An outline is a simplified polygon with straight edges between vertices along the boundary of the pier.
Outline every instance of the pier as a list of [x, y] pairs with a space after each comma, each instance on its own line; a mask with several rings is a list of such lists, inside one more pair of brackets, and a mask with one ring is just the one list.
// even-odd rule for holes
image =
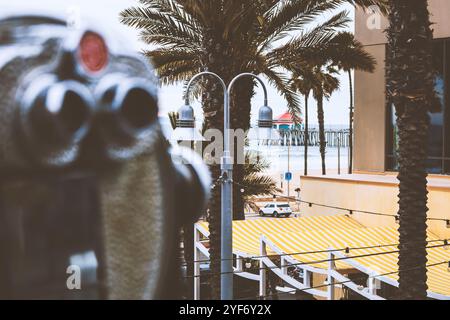
[[[337, 147], [339, 146], [344, 148], [349, 146], [349, 130], [326, 130], [325, 135], [327, 147]], [[279, 142], [280, 145], [288, 145], [290, 141], [290, 146], [304, 146], [305, 138], [305, 130], [280, 130], [280, 134], [281, 138]], [[320, 146], [319, 130], [314, 129], [308, 131], [308, 146]]]

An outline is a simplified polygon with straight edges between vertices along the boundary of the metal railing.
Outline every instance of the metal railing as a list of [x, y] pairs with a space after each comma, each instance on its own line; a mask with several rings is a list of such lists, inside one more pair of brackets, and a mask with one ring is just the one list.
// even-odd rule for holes
[[[349, 146], [349, 130], [325, 130], [325, 139], [328, 147], [341, 147], [345, 148]], [[282, 145], [300, 146], [304, 146], [305, 138], [305, 130], [292, 129], [294, 130], [280, 130], [280, 134], [281, 138], [279, 142]], [[308, 146], [320, 146], [320, 132], [317, 130], [308, 130]]]

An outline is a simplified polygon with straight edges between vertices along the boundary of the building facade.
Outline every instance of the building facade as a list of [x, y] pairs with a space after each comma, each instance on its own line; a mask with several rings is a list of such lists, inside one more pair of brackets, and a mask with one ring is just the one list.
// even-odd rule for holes
[[[398, 212], [398, 189], [396, 152], [397, 140], [395, 120], [395, 113], [386, 98], [386, 71], [385, 64], [387, 45], [387, 39], [384, 31], [388, 25], [387, 18], [372, 10], [357, 10], [355, 16], [355, 36], [378, 62], [374, 73], [355, 72], [354, 175], [310, 175], [301, 179], [302, 200], [331, 207], [301, 205], [301, 215], [325, 215], [350, 214], [365, 226], [374, 227], [396, 226], [395, 216]], [[428, 206], [429, 230], [443, 239], [450, 237], [450, 166], [450, 19], [450, 0], [429, 0], [429, 8], [434, 31], [434, 49], [433, 60], [437, 71], [436, 80], [436, 90], [441, 97], [442, 105], [441, 113], [430, 114], [431, 122], [429, 133], [428, 166]], [[380, 213], [390, 215], [386, 216], [367, 214], [360, 211]], [[333, 209], [332, 207], [346, 208], [346, 210]]]
[[[355, 36], [378, 61], [375, 73], [355, 72], [355, 140], [354, 165], [356, 171], [371, 172], [397, 172], [397, 161], [396, 156], [397, 138], [395, 120], [395, 112], [392, 107], [387, 101], [385, 91], [385, 64], [387, 41], [384, 31], [387, 26], [387, 19], [372, 10], [357, 10], [355, 20]], [[438, 73], [436, 77], [436, 90], [440, 96], [442, 103], [442, 108], [440, 113], [431, 114], [431, 124], [429, 132], [428, 168], [429, 174], [450, 175], [450, 19], [450, 0], [429, 0], [429, 8], [434, 31], [434, 42], [433, 59], [435, 67]]]

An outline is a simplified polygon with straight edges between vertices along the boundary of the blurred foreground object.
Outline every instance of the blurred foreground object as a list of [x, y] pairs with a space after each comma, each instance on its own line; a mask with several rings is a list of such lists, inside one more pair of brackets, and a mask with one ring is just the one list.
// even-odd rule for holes
[[181, 225], [194, 221], [201, 213], [209, 195], [210, 177], [205, 165], [190, 150], [178, 150], [174, 155], [162, 134], [158, 118], [157, 85], [152, 67], [138, 56], [131, 55], [109, 48], [107, 38], [95, 29], [69, 29], [63, 20], [46, 16], [16, 16], [0, 20], [0, 172], [2, 176], [0, 186], [0, 298], [7, 299], [166, 299], [179, 297], [179, 229]]

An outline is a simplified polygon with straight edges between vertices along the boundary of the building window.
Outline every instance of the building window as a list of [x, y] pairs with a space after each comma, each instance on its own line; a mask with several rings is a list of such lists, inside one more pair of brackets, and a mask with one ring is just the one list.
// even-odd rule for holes
[[[430, 121], [428, 151], [427, 169], [430, 174], [450, 174], [450, 98], [450, 39], [434, 40], [433, 51], [433, 59], [437, 74], [435, 82], [436, 91], [441, 100], [442, 107], [440, 113], [430, 113]], [[387, 117], [387, 144], [386, 169], [390, 171], [398, 171], [397, 151], [398, 145], [398, 140], [395, 111], [392, 104], [388, 104]]]

